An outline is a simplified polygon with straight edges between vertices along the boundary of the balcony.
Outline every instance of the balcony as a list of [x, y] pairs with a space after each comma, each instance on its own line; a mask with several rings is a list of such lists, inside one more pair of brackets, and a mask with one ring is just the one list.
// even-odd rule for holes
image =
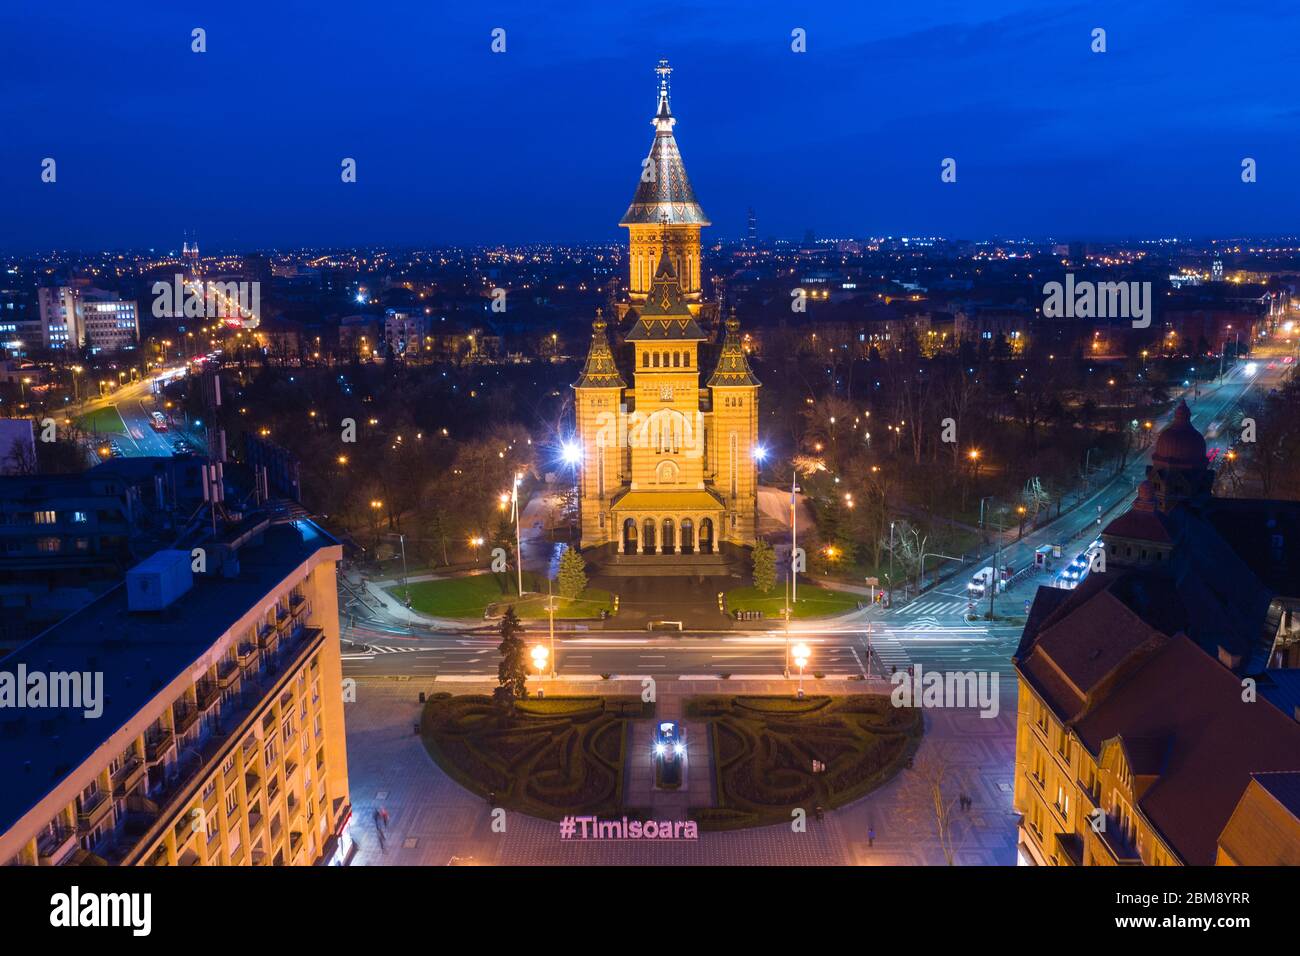
[[135, 788], [143, 777], [145, 769], [144, 763], [138, 755], [134, 755], [112, 775], [111, 780], [112, 790], [115, 797], [124, 796]]
[[1105, 818], [1104, 829], [1100, 832], [1092, 830], [1097, 842], [1104, 848], [1111, 861], [1116, 865], [1141, 865], [1142, 861], [1136, 848], [1129, 840], [1118, 819], [1108, 814]]
[[82, 800], [77, 816], [79, 828], [89, 831], [104, 819], [112, 807], [112, 803], [104, 791], [99, 791], [90, 798]]
[[260, 790], [261, 784], [260, 776], [253, 770], [247, 770], [245, 774], [245, 787], [247, 796], [251, 798], [254, 794]]
[[264, 828], [264, 815], [260, 813], [250, 813], [248, 820], [249, 836], [251, 842], [255, 842], [262, 832]]
[[58, 865], [76, 849], [77, 831], [73, 828], [61, 827], [52, 832], [46, 831], [37, 839], [37, 851], [39, 865], [46, 866]]
[[1074, 866], [1082, 866], [1084, 854], [1083, 849], [1083, 841], [1077, 833], [1062, 833], [1058, 832], [1055, 836], [1058, 860], [1061, 865]]
[[146, 765], [151, 767], [163, 760], [174, 747], [175, 739], [172, 730], [156, 730], [146, 735]]
[[288, 795], [287, 804], [287, 820], [290, 827], [303, 815], [303, 802], [299, 800], [292, 793]]
[[173, 706], [173, 720], [174, 732], [182, 735], [197, 721], [199, 714], [198, 708], [187, 703]]
[[218, 686], [224, 688], [229, 686], [238, 678], [240, 673], [239, 663], [236, 659], [226, 658], [221, 661], [218, 665], [217, 671], [217, 680]]
[[200, 712], [205, 712], [220, 699], [220, 688], [216, 682], [201, 679], [196, 685], [196, 699], [197, 707]]

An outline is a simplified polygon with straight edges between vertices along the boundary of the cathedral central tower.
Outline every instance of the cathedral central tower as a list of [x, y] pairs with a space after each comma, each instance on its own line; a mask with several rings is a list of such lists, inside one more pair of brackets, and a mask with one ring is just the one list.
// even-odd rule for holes
[[645, 302], [658, 269], [658, 258], [665, 253], [671, 257], [674, 270], [688, 303], [697, 304], [701, 299], [700, 229], [710, 224], [696, 199], [673, 134], [676, 121], [669, 104], [671, 68], [665, 60], [660, 60], [656, 70], [659, 77], [658, 104], [652, 123], [656, 132], [649, 154], [643, 162], [640, 181], [632, 201], [619, 224], [629, 229], [629, 298], [634, 305]]

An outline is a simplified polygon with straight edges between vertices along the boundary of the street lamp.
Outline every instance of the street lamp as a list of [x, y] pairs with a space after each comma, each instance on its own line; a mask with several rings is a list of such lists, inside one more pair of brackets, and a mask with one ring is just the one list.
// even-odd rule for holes
[[519, 500], [519, 489], [522, 479], [522, 475], [516, 471], [514, 478], [510, 499], [516, 526], [516, 558], [518, 591], [521, 599], [523, 595], [522, 582], [522, 573], [521, 526], [522, 515]]
[[[537, 669], [538, 673], [539, 681], [543, 679], [549, 653], [547, 649], [544, 645], [538, 644], [533, 647], [531, 651], [531, 655], [533, 662]], [[544, 690], [539, 687], [538, 694], [539, 698], [544, 696]]]
[[792, 652], [795, 663], [799, 669], [800, 676], [797, 694], [801, 699], [804, 695], [803, 686], [803, 677], [804, 669], [810, 658], [811, 654], [810, 649], [807, 644], [801, 642], [793, 647]]

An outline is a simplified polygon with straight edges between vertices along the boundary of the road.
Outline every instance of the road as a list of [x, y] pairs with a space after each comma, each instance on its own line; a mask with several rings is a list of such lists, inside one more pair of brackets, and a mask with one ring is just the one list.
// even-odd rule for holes
[[[158, 433], [151, 424], [151, 412], [162, 409], [154, 400], [153, 388], [157, 375], [119, 387], [105, 397], [89, 401], [77, 412], [78, 416], [85, 415], [97, 409], [109, 407], [115, 408], [127, 427], [127, 433], [101, 433], [100, 438], [116, 437], [122, 455], [127, 457], [168, 456], [175, 454], [172, 442], [179, 436], [178, 432]], [[178, 369], [172, 368], [167, 373], [174, 373]]]
[[[1078, 507], [1036, 530], [1027, 530], [1023, 538], [1017, 541], [1014, 527], [1003, 535], [1004, 544], [997, 556], [997, 564], [1020, 569], [1033, 562], [1035, 549], [1043, 545], [1063, 544], [1063, 560], [1067, 561], [1086, 548], [1094, 535], [1111, 519], [1126, 510], [1133, 499], [1138, 484], [1143, 480], [1154, 449], [1155, 436], [1172, 419], [1172, 411], [1154, 423], [1150, 443], [1136, 452], [1121, 474], [1085, 498]], [[1267, 390], [1280, 385], [1291, 366], [1261, 358], [1258, 363], [1244, 363], [1231, 370], [1221, 382], [1201, 386], [1199, 396], [1187, 395], [1193, 423], [1204, 435], [1212, 424], [1224, 421], [1234, 406], [1253, 390]], [[992, 554], [986, 554], [953, 573], [950, 580], [964, 583], [979, 568], [993, 563]], [[1208, 440], [1209, 446], [1230, 444], [1226, 437]], [[1106, 481], [1108, 477], [1098, 471], [1095, 482]], [[1257, 364], [1255, 375], [1247, 374], [1247, 367]]]
[[[904, 606], [866, 609], [848, 623], [829, 625], [807, 622], [792, 623], [790, 643], [807, 643], [812, 651], [805, 678], [815, 674], [865, 676], [870, 644], [873, 676], [914, 665], [943, 670], [985, 670], [1003, 675], [1003, 693], [1013, 692], [1010, 659], [1022, 631], [1020, 624], [965, 620], [969, 603], [964, 589], [970, 573], [983, 562], [975, 562]], [[561, 676], [608, 674], [645, 676], [730, 675], [738, 678], [781, 674], [785, 668], [787, 640], [781, 631], [698, 632], [679, 635], [641, 631], [564, 631], [555, 634], [556, 669]], [[416, 627], [413, 632], [370, 621], [349, 627], [344, 636], [344, 673], [351, 676], [495, 676], [499, 658], [495, 633], [440, 633]], [[1003, 547], [998, 561], [1016, 568], [1032, 563], [1034, 549], [1041, 544], [1065, 543], [1065, 560], [1086, 546], [1103, 523], [1128, 506], [1150, 460], [1153, 444], [1139, 451], [1117, 479], [1086, 498], [1079, 508]], [[1194, 423], [1203, 433], [1252, 389], [1278, 386], [1288, 367], [1269, 368], [1262, 359], [1254, 376], [1247, 375], [1243, 365], [1189, 401]], [[1046, 574], [1029, 578], [996, 598], [998, 615], [1021, 615], [1038, 586], [1049, 582]], [[545, 629], [534, 626], [526, 632], [526, 643], [550, 643]], [[1152, 430], [1158, 432], [1168, 416]]]

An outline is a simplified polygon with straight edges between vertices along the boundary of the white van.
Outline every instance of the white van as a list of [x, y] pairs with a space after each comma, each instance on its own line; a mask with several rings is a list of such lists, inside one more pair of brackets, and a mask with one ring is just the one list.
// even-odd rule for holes
[[[968, 595], [972, 598], [981, 598], [987, 596], [989, 588], [996, 578], [994, 567], [986, 566], [978, 571], [967, 585]], [[1006, 582], [1005, 577], [998, 584], [998, 593], [1006, 590]]]

